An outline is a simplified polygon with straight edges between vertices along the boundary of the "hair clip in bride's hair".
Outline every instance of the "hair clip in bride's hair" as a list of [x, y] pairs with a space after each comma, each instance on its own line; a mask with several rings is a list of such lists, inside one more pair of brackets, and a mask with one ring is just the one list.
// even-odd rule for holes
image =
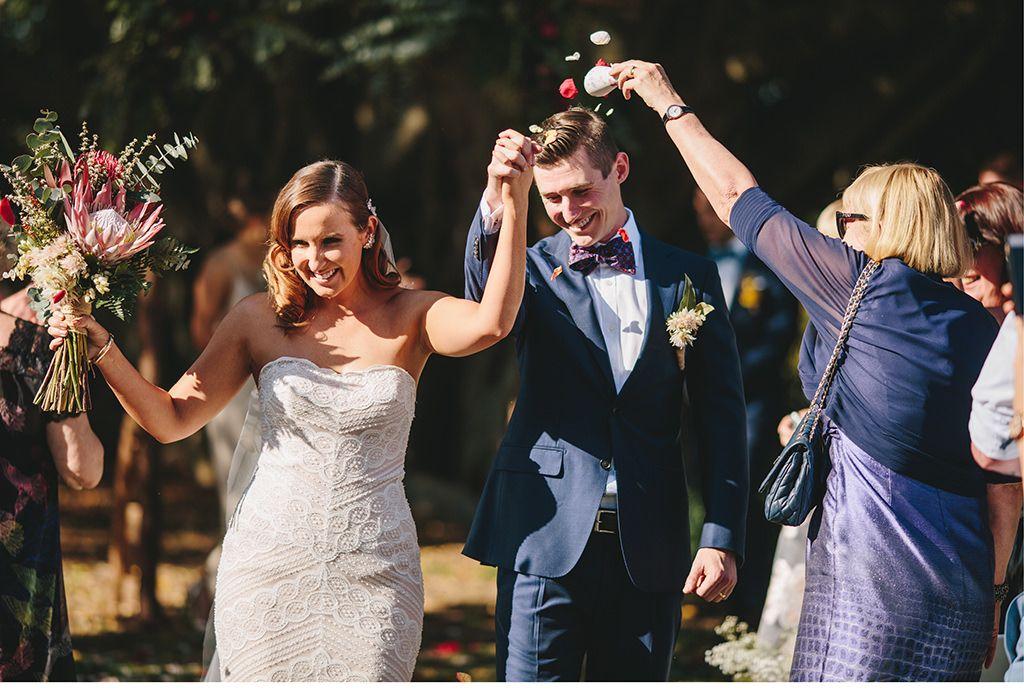
[[376, 208], [371, 198], [368, 198], [366, 205], [368, 210], [372, 215], [377, 216]]

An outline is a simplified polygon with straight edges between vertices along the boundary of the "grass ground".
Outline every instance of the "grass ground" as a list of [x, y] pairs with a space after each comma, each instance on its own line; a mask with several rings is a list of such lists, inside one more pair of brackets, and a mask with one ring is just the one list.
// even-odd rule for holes
[[[198, 579], [204, 558], [217, 539], [217, 510], [215, 494], [186, 475], [167, 476], [171, 481], [163, 495], [166, 529], [157, 584], [158, 596], [167, 614], [158, 624], [143, 624], [121, 615], [133, 614], [137, 606], [130, 597], [115, 601], [112, 569], [106, 562], [111, 501], [109, 488], [75, 493], [62, 490], [63, 541], [66, 585], [79, 679], [93, 681], [194, 681], [200, 677], [203, 635], [188, 612], [188, 587]], [[467, 513], [472, 512], [473, 500], [433, 480], [413, 476], [407, 485], [423, 546], [422, 557], [425, 582], [425, 619], [423, 644], [414, 679], [421, 681], [453, 681], [461, 671], [477, 681], [494, 680], [494, 571], [460, 555]], [[722, 615], [703, 612], [694, 604], [686, 604], [672, 674], [672, 680], [718, 680], [722, 675], [703, 663], [703, 652], [719, 640], [712, 631]]]

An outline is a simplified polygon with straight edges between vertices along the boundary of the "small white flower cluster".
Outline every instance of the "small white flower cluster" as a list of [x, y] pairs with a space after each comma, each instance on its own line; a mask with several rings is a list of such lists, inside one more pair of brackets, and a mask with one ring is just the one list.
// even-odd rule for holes
[[749, 631], [748, 625], [734, 616], [728, 616], [714, 631], [727, 640], [705, 652], [705, 662], [718, 668], [735, 681], [766, 682], [787, 681], [790, 667], [789, 658], [781, 652], [759, 646], [757, 634]]
[[706, 314], [696, 309], [684, 309], [673, 312], [667, 319], [666, 324], [670, 343], [677, 349], [682, 349], [693, 344], [695, 340], [697, 332], [706, 319]]
[[108, 276], [102, 273], [96, 275], [93, 279], [93, 283], [96, 293], [100, 294], [100, 295], [108, 293], [110, 289], [109, 280]]
[[30, 275], [35, 284], [51, 295], [62, 290], [72, 290], [78, 283], [80, 278], [89, 272], [85, 258], [67, 235], [60, 235], [45, 246], [23, 249], [15, 266], [2, 276], [6, 279], [19, 279]]

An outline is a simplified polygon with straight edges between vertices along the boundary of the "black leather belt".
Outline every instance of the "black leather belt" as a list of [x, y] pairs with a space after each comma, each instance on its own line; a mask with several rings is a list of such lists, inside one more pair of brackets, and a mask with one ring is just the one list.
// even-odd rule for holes
[[593, 528], [593, 532], [598, 533], [614, 535], [618, 533], [617, 512], [613, 510], [599, 509], [597, 515]]

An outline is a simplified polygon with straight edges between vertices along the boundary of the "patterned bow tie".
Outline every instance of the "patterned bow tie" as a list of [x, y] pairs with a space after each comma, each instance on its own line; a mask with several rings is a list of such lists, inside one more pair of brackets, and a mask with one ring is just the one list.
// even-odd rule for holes
[[620, 235], [605, 243], [597, 246], [583, 247], [574, 244], [570, 245], [569, 260], [569, 268], [587, 275], [602, 263], [614, 269], [633, 276], [636, 271], [635, 258], [632, 244], [625, 240]]

